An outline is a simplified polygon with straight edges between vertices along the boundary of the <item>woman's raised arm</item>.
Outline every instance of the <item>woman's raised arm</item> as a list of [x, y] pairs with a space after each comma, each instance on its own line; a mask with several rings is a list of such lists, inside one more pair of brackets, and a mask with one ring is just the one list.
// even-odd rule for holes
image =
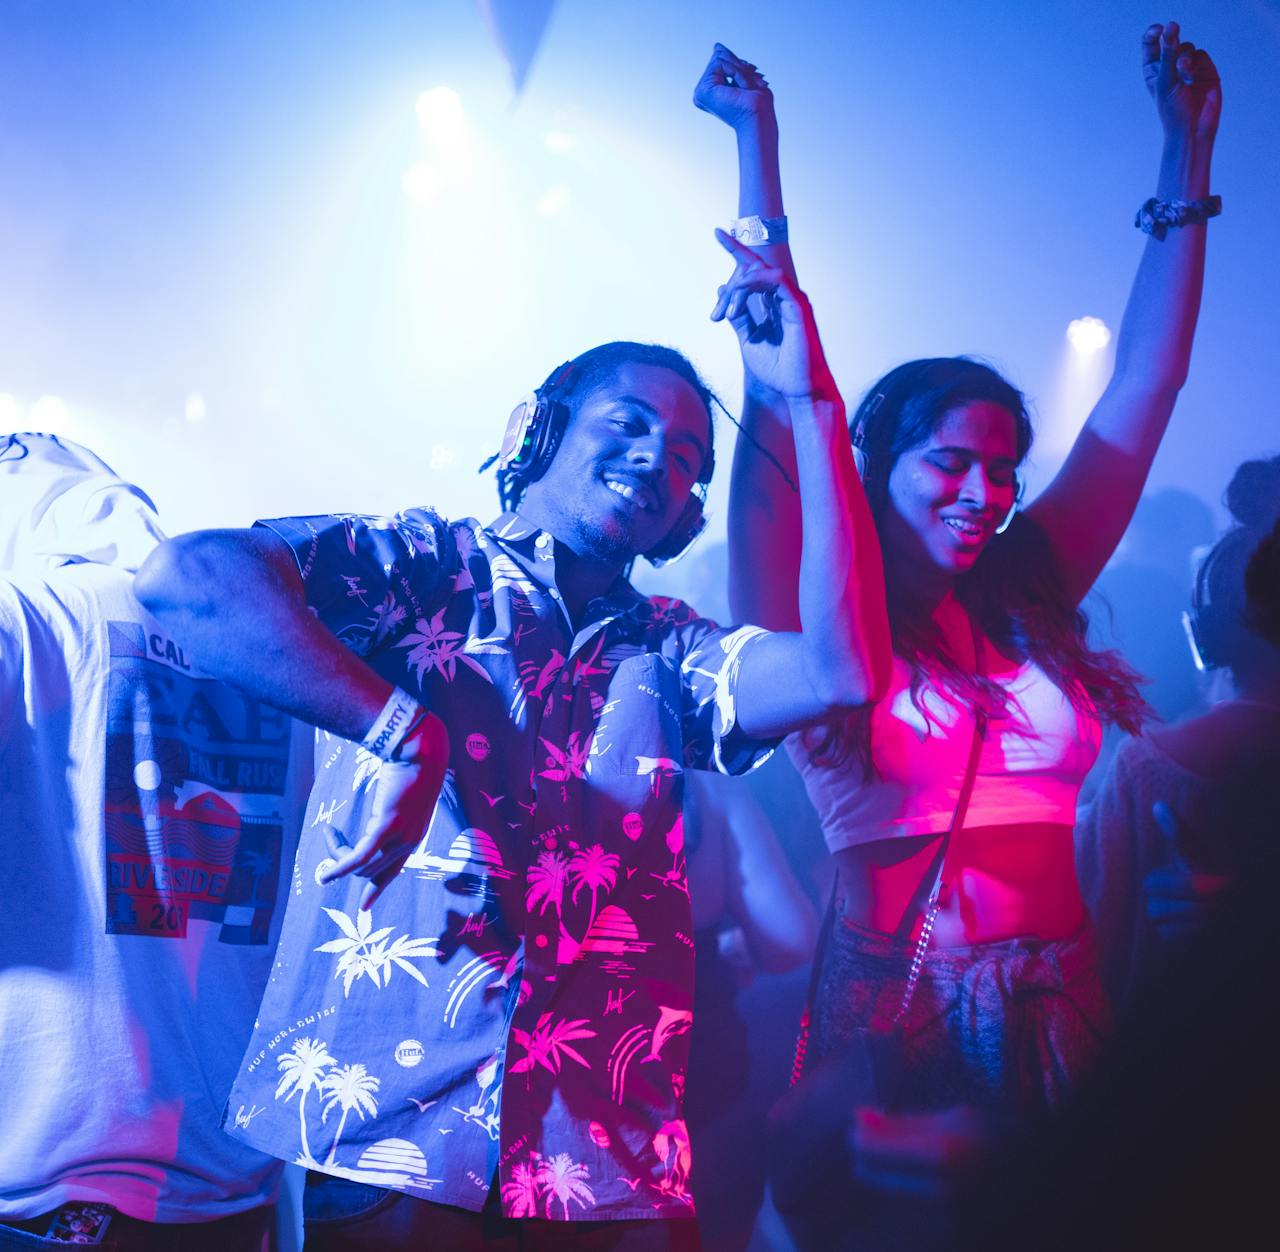
[[[1027, 511], [1050, 536], [1075, 599], [1082, 599], [1108, 561], [1130, 521], [1187, 372], [1202, 293], [1211, 156], [1222, 100], [1218, 73], [1208, 54], [1181, 40], [1177, 23], [1149, 26], [1142, 39], [1143, 73], [1157, 107], [1164, 137], [1155, 201], [1142, 206], [1146, 222], [1156, 227], [1145, 245], [1119, 333], [1114, 374], [1057, 475]], [[1160, 217], [1182, 218], [1186, 224], [1162, 226]]]

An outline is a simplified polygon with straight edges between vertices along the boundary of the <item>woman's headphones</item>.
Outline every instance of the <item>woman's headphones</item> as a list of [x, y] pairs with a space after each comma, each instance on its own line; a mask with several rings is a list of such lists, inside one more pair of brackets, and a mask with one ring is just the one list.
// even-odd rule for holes
[[[885, 398], [883, 393], [878, 392], [867, 402], [866, 411], [851, 432], [851, 437], [855, 467], [860, 479], [865, 481], [868, 469], [868, 457], [864, 447], [864, 425], [879, 409]], [[995, 530], [996, 535], [1004, 533], [1011, 524], [1023, 499], [1025, 484], [1015, 471], [1012, 477], [1012, 484], [1014, 488], [1014, 500], [1007, 514]]]
[[[509, 417], [499, 452], [481, 467], [482, 471], [497, 461], [504, 507], [519, 500], [527, 487], [545, 474], [561, 444], [570, 416], [568, 407], [558, 396], [573, 377], [574, 364], [565, 361], [539, 388], [522, 399]], [[688, 500], [668, 534], [651, 550], [642, 554], [653, 567], [660, 567], [681, 557], [706, 528], [707, 520], [704, 509], [707, 489], [714, 470], [714, 450], [709, 448], [704, 464]]]

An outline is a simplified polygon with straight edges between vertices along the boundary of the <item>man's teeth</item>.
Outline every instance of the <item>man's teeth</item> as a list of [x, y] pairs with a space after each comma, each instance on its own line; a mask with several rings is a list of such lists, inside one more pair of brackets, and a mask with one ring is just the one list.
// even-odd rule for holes
[[634, 488], [623, 484], [615, 480], [609, 479], [605, 482], [609, 488], [629, 501], [634, 501], [637, 497], [637, 493]]

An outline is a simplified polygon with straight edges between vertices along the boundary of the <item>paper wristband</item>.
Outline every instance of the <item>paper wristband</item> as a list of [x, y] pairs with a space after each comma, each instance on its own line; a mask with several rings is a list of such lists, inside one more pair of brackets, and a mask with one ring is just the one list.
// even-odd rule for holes
[[426, 714], [425, 707], [403, 690], [396, 688], [377, 717], [361, 742], [361, 746], [374, 755], [385, 761], [393, 760], [408, 733], [418, 725]]

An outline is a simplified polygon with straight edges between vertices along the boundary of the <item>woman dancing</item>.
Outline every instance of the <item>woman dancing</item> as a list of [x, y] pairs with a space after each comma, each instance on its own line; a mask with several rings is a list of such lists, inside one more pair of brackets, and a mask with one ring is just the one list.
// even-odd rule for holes
[[[1094, 1057], [1108, 1016], [1072, 859], [1077, 790], [1096, 756], [1102, 721], [1137, 730], [1145, 710], [1132, 672], [1116, 655], [1090, 650], [1080, 604], [1127, 527], [1186, 373], [1201, 294], [1207, 218], [1219, 209], [1209, 197], [1210, 158], [1221, 106], [1215, 65], [1171, 24], [1150, 26], [1142, 38], [1143, 71], [1164, 131], [1156, 195], [1141, 208], [1137, 224], [1149, 233], [1120, 330], [1113, 376], [1052, 484], [1010, 523], [1032, 434], [1022, 393], [988, 366], [966, 358], [919, 359], [896, 367], [870, 388], [850, 423], [884, 568], [863, 543], [844, 591], [851, 615], [871, 632], [887, 608], [893, 656], [888, 690], [861, 713], [788, 742], [837, 863], [835, 914], [820, 960], [806, 1063], [837, 1053], [860, 1027], [900, 1028], [903, 1060], [896, 1101], [902, 1110], [927, 1111], [963, 1104], [1014, 1115], [1057, 1104]], [[779, 629], [796, 629], [800, 518], [788, 408], [747, 371], [744, 423], [752, 438], [737, 441], [731, 510], [731, 592], [735, 617]], [[727, 122], [737, 134], [740, 169], [738, 239], [754, 245], [712, 314], [768, 333], [748, 295], [794, 279], [783, 212], [772, 95], [760, 71], [719, 45], [695, 93], [695, 104]]]

